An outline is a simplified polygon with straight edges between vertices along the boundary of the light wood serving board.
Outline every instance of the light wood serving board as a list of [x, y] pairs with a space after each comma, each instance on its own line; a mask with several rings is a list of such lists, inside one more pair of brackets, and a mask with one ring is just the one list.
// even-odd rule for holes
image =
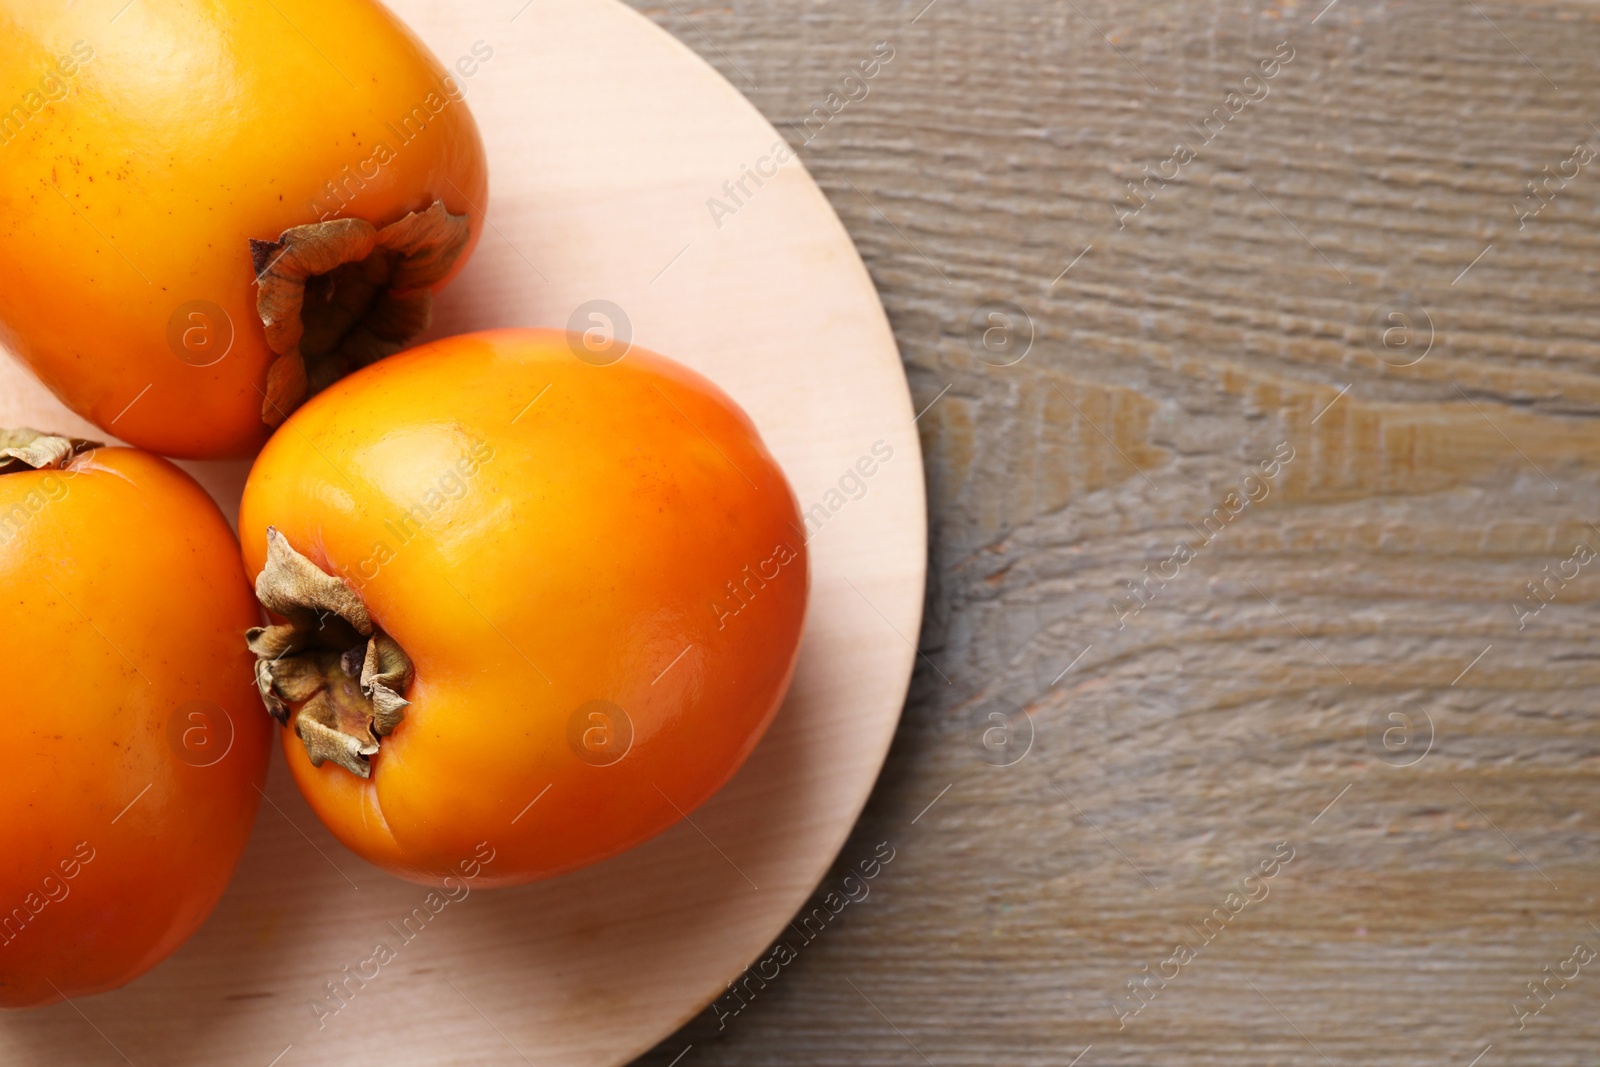
[[[16, 1064], [310, 1065], [619, 1064], [649, 1047], [702, 1007], [773, 940], [827, 869], [863, 806], [893, 735], [911, 671], [922, 606], [926, 544], [922, 465], [906, 381], [878, 296], [849, 237], [798, 159], [775, 165], [781, 138], [733, 87], [670, 36], [614, 0], [510, 0], [460, 6], [443, 0], [401, 0], [393, 5], [449, 67], [478, 47], [478, 66], [462, 83], [485, 137], [492, 169], [489, 225], [471, 264], [439, 301], [433, 336], [498, 326], [565, 326], [587, 301], [607, 301], [625, 312], [634, 341], [692, 365], [726, 389], [753, 417], [807, 509], [821, 503], [826, 517], [809, 525], [813, 577], [807, 630], [794, 688], [773, 727], [740, 774], [686, 822], [614, 861], [540, 885], [474, 893], [449, 905], [336, 1015], [321, 1018], [309, 1006], [346, 967], [356, 968], [426, 894], [356, 859], [320, 827], [276, 758], [254, 835], [233, 884], [210, 920], [172, 959], [122, 991], [0, 1018], [0, 1063]], [[10, 358], [0, 360], [0, 423], [91, 433]], [[185, 464], [234, 516], [247, 463]], [[894, 456], [842, 494], [839, 480], [881, 441]], [[747, 169], [776, 174], [728, 195]]]

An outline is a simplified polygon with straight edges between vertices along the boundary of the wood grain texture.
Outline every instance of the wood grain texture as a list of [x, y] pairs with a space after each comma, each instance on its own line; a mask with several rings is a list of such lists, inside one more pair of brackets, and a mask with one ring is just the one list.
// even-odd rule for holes
[[[887, 306], [917, 399], [933, 519], [927, 614], [912, 696], [879, 788], [824, 890], [887, 839], [897, 857], [824, 931], [786, 934], [796, 957], [660, 1044], [641, 1064], [1455, 1064], [1594, 1064], [1600, 1054], [1600, 975], [1585, 967], [1520, 1028], [1514, 1005], [1539, 1006], [1525, 985], [1560, 970], [1580, 941], [1600, 951], [1598, 566], [1569, 562], [1578, 543], [1600, 550], [1596, 286], [1600, 177], [1592, 163], [1530, 195], [1528, 183], [1571, 171], [1575, 144], [1600, 148], [1600, 6], [1577, 2], [1161, 3], [775, 0], [717, 6], [633, 0], [742, 89], [796, 146], [857, 241]], [[1164, 962], [1282, 841], [1295, 856], [1175, 977], [1137, 997], [1127, 986]], [[1022, 362], [1001, 368], [982, 361], [973, 312], [994, 300], [1018, 305], [1035, 340]], [[1033, 747], [1009, 767], [980, 759], [988, 711], [1025, 708]], [[1282, 442], [1295, 457], [1225, 523], [1213, 516]], [[1167, 568], [1180, 542], [1194, 553], [1135, 616], [1127, 583]], [[845, 81], [881, 40], [895, 57], [844, 106]], [[1195, 154], [1173, 179], [1127, 196], [1182, 143]], [[1373, 314], [1390, 303], [1412, 308], [1412, 332], [1384, 336]], [[1284, 42], [1294, 55], [1264, 82], [1257, 66]], [[1259, 96], [1230, 114], [1228, 92]]]

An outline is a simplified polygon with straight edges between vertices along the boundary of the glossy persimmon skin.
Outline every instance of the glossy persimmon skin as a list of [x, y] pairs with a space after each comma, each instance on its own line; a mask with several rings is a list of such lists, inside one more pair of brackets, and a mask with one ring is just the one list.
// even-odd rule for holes
[[450, 212], [470, 217], [471, 240], [454, 267], [459, 271], [477, 240], [487, 199], [487, 171], [479, 133], [465, 102], [468, 81], [443, 67], [393, 15], [373, 0], [164, 0], [160, 3], [90, 0], [69, 4], [0, 0], [0, 108], [22, 108], [0, 114], [0, 338], [73, 410], [126, 441], [162, 454], [189, 458], [248, 455], [269, 435], [261, 416], [269, 353], [257, 309], [250, 239], [273, 241], [287, 228], [337, 217], [355, 217], [381, 227], [441, 200]]
[[227, 522], [199, 486], [166, 461], [132, 449], [104, 448], [76, 458], [66, 470], [0, 474], [0, 700], [5, 712], [5, 771], [0, 776], [0, 1007], [29, 1007], [122, 986], [167, 957], [199, 927], [223, 892], [250, 833], [270, 752], [270, 732], [261, 719], [249, 656], [240, 650], [238, 631], [258, 617]]
[[[445, 339], [386, 359], [333, 385], [291, 416], [258, 457], [245, 488], [240, 529], [248, 573], [261, 572], [270, 525], [325, 572], [341, 576], [415, 664], [405, 721], [382, 742], [366, 781], [329, 762], [314, 768], [291, 729], [282, 731], [288, 764], [308, 802], [337, 837], [364, 858], [410, 880], [433, 883], [487, 842], [496, 859], [482, 866], [482, 885], [519, 884], [596, 862], [650, 838], [704, 801], [732, 775], [773, 719], [791, 679], [800, 643], [809, 583], [803, 530], [792, 490], [750, 421], [725, 394], [692, 370], [636, 347], [608, 367], [580, 362], [560, 331], [506, 330]], [[632, 745], [614, 762], [624, 724], [588, 719], [590, 701], [608, 701], [631, 724]]]

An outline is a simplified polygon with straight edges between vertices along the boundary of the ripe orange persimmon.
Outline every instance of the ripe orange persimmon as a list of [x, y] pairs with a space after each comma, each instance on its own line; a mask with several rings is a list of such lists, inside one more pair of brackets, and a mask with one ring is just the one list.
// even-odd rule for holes
[[489, 844], [495, 859], [482, 865], [484, 884], [517, 884], [579, 867], [621, 851], [661, 831], [705, 800], [733, 774], [775, 715], [794, 670], [808, 591], [807, 552], [793, 492], [747, 415], [696, 372], [636, 347], [604, 367], [579, 358], [580, 339], [555, 331], [506, 330], [440, 340], [366, 367], [311, 400], [269, 441], [249, 475], [241, 510], [242, 548], [260, 600], [282, 623], [250, 633], [264, 701], [283, 723], [288, 766], [309, 803], [337, 837], [368, 860], [414, 881], [434, 882]]
[[0, 0], [0, 336], [71, 409], [133, 444], [170, 456], [248, 455], [298, 403], [347, 371], [402, 348], [427, 324], [432, 296], [465, 262], [479, 233], [487, 194], [486, 166], [478, 131], [465, 103], [465, 81], [494, 50], [481, 41], [448, 72], [386, 8], [372, 0], [170, 0], [160, 3], [90, 0], [69, 4]]
[[252, 691], [250, 658], [238, 648], [238, 630], [259, 617], [225, 519], [198, 485], [166, 461], [126, 447], [85, 450], [87, 443], [24, 432], [0, 431], [0, 676], [0, 706], [6, 713], [5, 770], [0, 776], [0, 1007], [27, 1007], [122, 986], [164, 959], [195, 931], [221, 896], [248, 838], [266, 769], [270, 738]]

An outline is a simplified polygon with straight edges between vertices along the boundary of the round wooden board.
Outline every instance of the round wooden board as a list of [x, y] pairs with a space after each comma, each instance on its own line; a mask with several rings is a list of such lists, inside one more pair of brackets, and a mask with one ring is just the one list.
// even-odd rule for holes
[[[794, 688], [770, 732], [735, 780], [690, 818], [642, 847], [599, 866], [539, 885], [474, 893], [450, 904], [334, 1014], [317, 1017], [330, 981], [358, 968], [427, 893], [368, 866], [333, 841], [307, 809], [276, 758], [254, 836], [226, 898], [200, 932], [170, 960], [122, 991], [0, 1019], [0, 1061], [9, 1064], [385, 1064], [621, 1064], [697, 1012], [777, 936], [829, 866], [866, 800], [894, 732], [913, 662], [925, 578], [925, 511], [920, 453], [902, 364], [873, 286], [845, 230], [797, 159], [731, 199], [723, 185], [756, 168], [771, 173], [781, 138], [731, 85], [660, 29], [613, 0], [503, 0], [470, 8], [443, 0], [400, 0], [395, 7], [445, 63], [493, 49], [463, 83], [486, 140], [493, 172], [489, 227], [471, 265], [439, 301], [434, 335], [511, 325], [566, 325], [585, 302], [604, 300], [625, 311], [635, 341], [691, 364], [727, 390], [754, 418], [808, 511], [813, 573], [807, 630]], [[0, 423], [89, 432], [12, 360], [0, 360]], [[247, 464], [186, 464], [233, 515]], [[846, 477], [877, 446], [894, 452], [870, 477]], [[299, 27], [336, 63], [338, 47]], [[713, 196], [734, 210], [713, 213]]]

